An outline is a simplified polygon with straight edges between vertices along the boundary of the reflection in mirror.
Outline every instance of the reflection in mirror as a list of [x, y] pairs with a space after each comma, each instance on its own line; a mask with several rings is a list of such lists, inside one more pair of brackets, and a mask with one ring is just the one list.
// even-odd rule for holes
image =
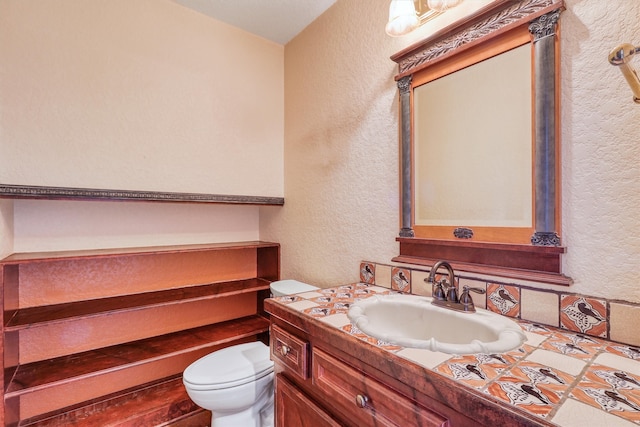
[[500, 227], [532, 227], [532, 172], [531, 45], [527, 44], [414, 88], [413, 95], [414, 147], [414, 225], [433, 225]]

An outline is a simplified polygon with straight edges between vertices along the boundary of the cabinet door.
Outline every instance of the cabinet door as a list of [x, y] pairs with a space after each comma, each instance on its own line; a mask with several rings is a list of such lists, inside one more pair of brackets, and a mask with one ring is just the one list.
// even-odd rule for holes
[[359, 427], [370, 426], [380, 426], [446, 427], [450, 426], [448, 419], [419, 405], [359, 371], [347, 365], [341, 361], [315, 348], [312, 355], [313, 373], [313, 386], [322, 393], [328, 407], [335, 408], [344, 414], [348, 414], [349, 423]]
[[341, 425], [332, 419], [328, 414], [305, 395], [294, 385], [285, 378], [282, 374], [277, 374], [275, 382], [275, 388], [276, 420], [275, 427], [341, 427]]

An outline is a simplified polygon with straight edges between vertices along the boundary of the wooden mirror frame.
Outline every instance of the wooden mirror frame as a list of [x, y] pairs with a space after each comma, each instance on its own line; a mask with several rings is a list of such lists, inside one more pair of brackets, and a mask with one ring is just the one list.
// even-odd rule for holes
[[[456, 269], [563, 285], [570, 285], [571, 279], [561, 274], [561, 254], [567, 250], [560, 244], [560, 186], [559, 59], [558, 20], [564, 5], [562, 0], [496, 0], [473, 15], [394, 55], [391, 59], [398, 63], [399, 72], [396, 76], [399, 92], [400, 111], [401, 181], [401, 229], [397, 240], [400, 244], [400, 254], [393, 261], [429, 265], [443, 259], [448, 260]], [[524, 33], [532, 44], [533, 58], [533, 123], [534, 181], [533, 190], [534, 220], [531, 244], [468, 240], [466, 232], [446, 240], [439, 236], [416, 239], [413, 227], [413, 126], [412, 109], [414, 76], [428, 68], [472, 56], [477, 52], [487, 49], [499, 54], [507, 46], [514, 47], [513, 39], [522, 39]]]

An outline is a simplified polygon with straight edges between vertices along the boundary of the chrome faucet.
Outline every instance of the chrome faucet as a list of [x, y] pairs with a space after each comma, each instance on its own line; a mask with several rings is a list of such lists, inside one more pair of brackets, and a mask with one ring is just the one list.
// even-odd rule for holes
[[[432, 285], [432, 295], [433, 297], [432, 304], [459, 311], [468, 313], [472, 313], [476, 311], [473, 301], [470, 295], [470, 291], [483, 294], [487, 291], [481, 288], [474, 288], [467, 286], [463, 286], [463, 290], [459, 297], [455, 281], [455, 274], [451, 265], [445, 261], [438, 261], [432, 268], [428, 278], [424, 280]], [[438, 283], [435, 277], [440, 266], [446, 268], [449, 278], [450, 283], [443, 277]]]

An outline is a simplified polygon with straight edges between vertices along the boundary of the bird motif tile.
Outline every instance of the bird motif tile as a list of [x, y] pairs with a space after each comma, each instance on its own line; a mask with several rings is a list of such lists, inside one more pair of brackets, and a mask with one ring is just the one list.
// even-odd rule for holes
[[581, 334], [567, 333], [558, 331], [549, 339], [543, 343], [540, 347], [541, 348], [581, 359], [589, 360], [601, 350], [605, 346], [604, 342]]
[[487, 308], [490, 310], [509, 317], [519, 317], [520, 311], [520, 296], [519, 287], [513, 286], [490, 283], [487, 287]]
[[368, 284], [375, 284], [375, 263], [370, 263], [364, 262], [360, 264], [360, 282]]
[[540, 335], [553, 335], [555, 332], [547, 326], [539, 324], [526, 321], [520, 321], [520, 325], [524, 330]]
[[547, 417], [561, 400], [563, 396], [573, 381], [573, 377], [567, 373], [534, 362], [524, 361], [514, 367], [507, 373], [496, 380], [487, 388], [486, 393], [543, 418]]
[[295, 302], [303, 300], [304, 299], [296, 295], [286, 295], [284, 296], [279, 296], [274, 298], [278, 301], [286, 304]]
[[606, 348], [607, 353], [615, 354], [624, 357], [635, 360], [640, 360], [640, 348], [614, 343], [610, 343]]
[[597, 299], [572, 295], [562, 295], [560, 315], [561, 327], [577, 332], [594, 336], [606, 337], [607, 329], [606, 302]]
[[[314, 296], [306, 299], [317, 304], [317, 306], [306, 308], [302, 311], [314, 317], [324, 317], [341, 313], [346, 314], [352, 304], [363, 298], [376, 294], [387, 294], [391, 292], [387, 289], [369, 285], [362, 283], [358, 283], [325, 289], [321, 289], [319, 292], [322, 296]], [[292, 297], [300, 298], [298, 295]]]
[[405, 293], [411, 293], [411, 281], [410, 270], [405, 268], [394, 267], [392, 270], [392, 281], [391, 288], [394, 290]]
[[640, 423], [640, 377], [624, 371], [610, 367], [595, 364], [590, 366], [578, 384], [572, 391], [571, 396], [577, 400], [616, 415], [633, 422]]
[[360, 330], [353, 324], [342, 326], [342, 330], [357, 338], [384, 349], [392, 352], [401, 350], [403, 347], [398, 346], [381, 340], [379, 340], [366, 334]]
[[[446, 376], [456, 380], [476, 389], [482, 389], [492, 380], [498, 377], [503, 369], [511, 364], [504, 359], [504, 355], [494, 355], [494, 358], [490, 355], [464, 355], [462, 356], [455, 356], [444, 363], [436, 367], [436, 371]], [[484, 358], [481, 356], [488, 356]]]

